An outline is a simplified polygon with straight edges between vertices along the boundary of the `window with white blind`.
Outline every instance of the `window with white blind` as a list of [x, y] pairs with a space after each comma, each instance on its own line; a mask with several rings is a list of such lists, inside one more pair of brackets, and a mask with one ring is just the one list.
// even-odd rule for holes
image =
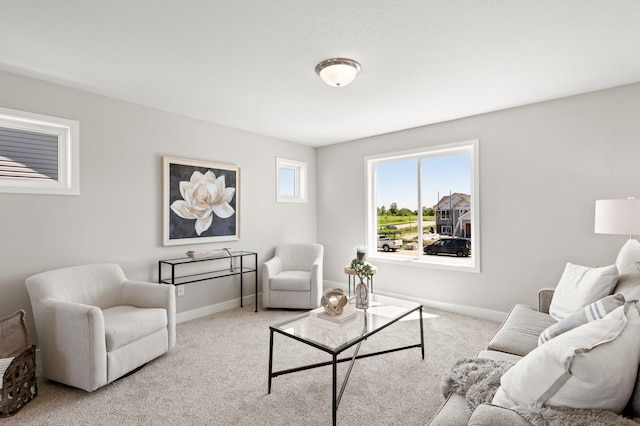
[[3, 108], [0, 108], [0, 192], [11, 193], [56, 194], [79, 195], [79, 125], [77, 121]]

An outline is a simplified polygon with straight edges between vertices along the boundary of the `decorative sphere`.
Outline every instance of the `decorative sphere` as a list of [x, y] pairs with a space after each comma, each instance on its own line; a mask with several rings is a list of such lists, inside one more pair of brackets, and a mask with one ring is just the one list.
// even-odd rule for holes
[[324, 308], [325, 312], [330, 315], [339, 315], [343, 313], [344, 308], [348, 302], [348, 298], [341, 289], [337, 288], [328, 290], [324, 293], [321, 299], [321, 304]]

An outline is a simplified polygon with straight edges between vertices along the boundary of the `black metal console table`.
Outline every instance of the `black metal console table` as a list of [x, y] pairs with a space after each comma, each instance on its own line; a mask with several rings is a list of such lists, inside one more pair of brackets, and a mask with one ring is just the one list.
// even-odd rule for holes
[[[188, 257], [162, 260], [158, 261], [158, 275], [159, 283], [169, 284], [175, 286], [236, 275], [240, 275], [240, 306], [243, 307], [243, 278], [244, 274], [251, 273], [255, 273], [255, 312], [258, 312], [258, 287], [257, 264], [257, 253], [245, 251], [232, 251], [228, 254], [223, 254], [200, 258], [192, 258]], [[188, 265], [200, 264], [201, 262], [222, 261], [226, 259], [230, 262], [234, 262], [235, 258], [239, 258], [240, 266], [228, 267], [221, 269], [216, 269], [207, 271], [176, 276], [176, 268]], [[170, 278], [163, 278], [163, 264], [170, 268]], [[246, 265], [245, 258], [249, 258], [253, 257], [253, 265]]]

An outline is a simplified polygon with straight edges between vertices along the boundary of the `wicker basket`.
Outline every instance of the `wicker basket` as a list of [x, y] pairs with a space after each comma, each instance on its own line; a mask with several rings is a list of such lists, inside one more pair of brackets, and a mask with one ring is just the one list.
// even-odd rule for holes
[[4, 374], [2, 380], [2, 387], [0, 390], [0, 417], [5, 417], [12, 416], [26, 404], [37, 396], [36, 366], [34, 345], [14, 358]]

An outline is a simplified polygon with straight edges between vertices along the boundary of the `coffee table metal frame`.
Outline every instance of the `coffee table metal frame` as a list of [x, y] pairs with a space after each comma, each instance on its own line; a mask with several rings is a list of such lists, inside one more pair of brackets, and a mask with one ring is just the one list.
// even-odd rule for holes
[[[351, 372], [356, 359], [365, 358], [415, 348], [421, 348], [421, 356], [424, 361], [424, 343], [422, 305], [418, 303], [403, 301], [397, 299], [371, 294], [371, 300], [374, 305], [389, 306], [396, 308], [402, 308], [403, 311], [387, 321], [386, 320], [379, 326], [374, 325], [369, 331], [367, 322], [369, 317], [366, 311], [358, 311], [356, 318], [348, 321], [355, 321], [355, 324], [346, 324], [336, 325], [336, 327], [353, 326], [357, 324], [364, 324], [363, 332], [358, 336], [346, 342], [335, 347], [318, 342], [304, 336], [297, 336], [286, 331], [283, 326], [302, 320], [311, 321], [327, 321], [320, 319], [311, 319], [308, 312], [269, 327], [270, 333], [268, 393], [271, 394], [272, 378], [279, 376], [331, 365], [332, 369], [332, 413], [333, 425], [337, 425], [337, 410]], [[417, 311], [419, 313], [420, 343], [359, 355], [360, 346], [364, 340]], [[331, 361], [322, 362], [273, 372], [273, 359], [274, 333], [280, 334], [330, 354], [332, 357]], [[337, 365], [344, 362], [350, 362], [349, 366], [339, 392], [337, 388]], [[339, 354], [356, 345], [354, 353], [349, 357], [339, 358]], [[394, 305], [394, 302], [401, 302], [399, 306]]]

